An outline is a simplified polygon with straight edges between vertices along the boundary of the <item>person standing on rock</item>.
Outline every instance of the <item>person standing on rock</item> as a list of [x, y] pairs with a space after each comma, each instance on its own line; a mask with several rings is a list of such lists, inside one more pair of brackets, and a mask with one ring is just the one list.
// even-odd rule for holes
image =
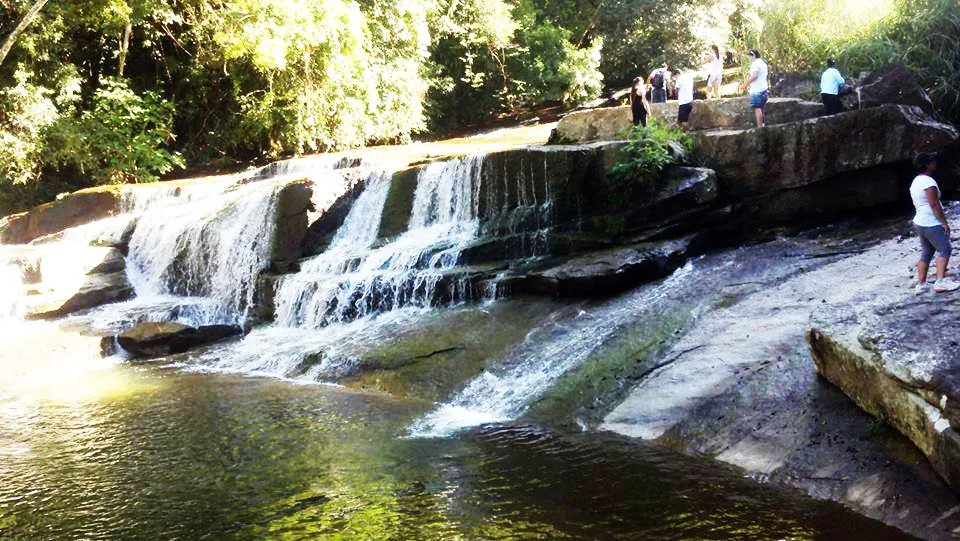
[[634, 126], [642, 125], [647, 126], [646, 121], [649, 111], [649, 106], [646, 96], [646, 85], [642, 77], [636, 77], [633, 81], [629, 96], [632, 115], [632, 122]]
[[840, 92], [842, 87], [845, 83], [844, 79], [840, 72], [835, 66], [835, 62], [833, 58], [828, 58], [826, 62], [827, 68], [821, 75], [820, 85], [822, 102], [824, 106], [826, 115], [830, 115], [840, 113], [843, 109], [840, 99]]
[[716, 44], [711, 46], [710, 58], [706, 67], [707, 75], [707, 96], [710, 97], [711, 91], [715, 98], [721, 98], [721, 87], [723, 72], [723, 63], [720, 57], [719, 47]]
[[755, 111], [756, 124], [759, 129], [765, 126], [765, 107], [768, 100], [769, 93], [768, 74], [768, 65], [762, 60], [760, 52], [752, 48], [749, 52], [751, 63], [749, 70], [749, 77], [746, 82], [741, 86], [746, 86], [750, 96], [751, 108]]
[[677, 120], [678, 124], [683, 131], [688, 131], [688, 122], [693, 108], [694, 94], [694, 72], [688, 69], [684, 69], [678, 74], [676, 82], [677, 98], [679, 106]]
[[937, 292], [956, 291], [960, 284], [947, 277], [946, 272], [951, 253], [950, 228], [941, 206], [939, 186], [932, 176], [937, 167], [937, 158], [935, 153], [918, 153], [914, 162], [918, 174], [913, 181], [909, 190], [916, 212], [913, 221], [921, 242], [921, 256], [917, 263], [917, 279], [916, 292], [921, 293], [926, 291], [929, 265], [936, 251], [939, 255], [936, 259], [936, 281], [932, 289]]
[[651, 103], [666, 103], [668, 96], [668, 85], [671, 76], [668, 65], [665, 61], [662, 66], [653, 70], [650, 74], [649, 81], [651, 88]]

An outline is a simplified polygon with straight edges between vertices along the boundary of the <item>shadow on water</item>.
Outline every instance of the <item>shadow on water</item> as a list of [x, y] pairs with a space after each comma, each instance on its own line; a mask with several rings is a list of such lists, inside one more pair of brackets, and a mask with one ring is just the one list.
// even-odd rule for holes
[[423, 405], [321, 385], [297, 385], [277, 380], [203, 374], [121, 365], [70, 378], [74, 385], [96, 388], [98, 392], [58, 395], [49, 389], [19, 387], [0, 376], [0, 537], [42, 539], [81, 538], [198, 538], [485, 539], [901, 539], [903, 534], [828, 503], [817, 502], [747, 482], [735, 469], [603, 435], [561, 435], [537, 427], [488, 425], [448, 439], [408, 439], [399, 437], [409, 420], [422, 413]]

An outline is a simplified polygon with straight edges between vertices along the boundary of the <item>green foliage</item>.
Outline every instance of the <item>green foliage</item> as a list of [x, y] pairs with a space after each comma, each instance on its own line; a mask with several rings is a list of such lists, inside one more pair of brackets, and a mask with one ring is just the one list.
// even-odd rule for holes
[[846, 74], [855, 76], [862, 71], [871, 71], [891, 63], [902, 63], [912, 70], [944, 116], [955, 122], [960, 122], [960, 4], [954, 0], [882, 0], [866, 3], [855, 0], [832, 1], [824, 0], [771, 0], [758, 10], [763, 23], [759, 46], [777, 70], [815, 73], [821, 70], [824, 59], [833, 56]]
[[146, 91], [139, 94], [133, 92], [123, 80], [107, 78], [93, 94], [91, 108], [80, 113], [78, 117], [65, 117], [51, 127], [48, 142], [50, 154], [46, 158], [52, 165], [72, 167], [89, 176], [95, 184], [153, 181], [159, 176], [185, 164], [179, 153], [167, 151], [164, 146], [171, 137], [172, 105], [153, 92]]
[[693, 145], [692, 138], [684, 131], [671, 127], [656, 117], [651, 117], [647, 126], [635, 126], [628, 135], [628, 142], [624, 149], [624, 158], [611, 167], [610, 177], [617, 185], [613, 192], [619, 194], [622, 199], [629, 200], [634, 193], [645, 190], [658, 178], [665, 166], [676, 163], [676, 158], [670, 150], [671, 143], [678, 143], [687, 151], [692, 150]]

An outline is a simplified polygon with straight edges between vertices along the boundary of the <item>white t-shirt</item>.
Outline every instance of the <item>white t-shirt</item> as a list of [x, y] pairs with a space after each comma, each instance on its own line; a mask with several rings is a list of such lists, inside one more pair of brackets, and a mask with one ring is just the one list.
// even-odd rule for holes
[[839, 71], [835, 68], [831, 67], [824, 71], [821, 77], [820, 89], [822, 94], [838, 95], [841, 84], [844, 84], [844, 80]]
[[909, 190], [916, 212], [913, 222], [917, 225], [923, 227], [932, 227], [942, 224], [935, 215], [925, 192], [926, 188], [933, 187], [937, 189], [937, 194], [939, 199], [940, 191], [938, 185], [932, 177], [924, 174], [917, 175], [911, 185]]
[[756, 74], [756, 79], [749, 85], [748, 89], [749, 93], [754, 94], [768, 90], [768, 67], [765, 61], [758, 59], [754, 60], [750, 67], [749, 72], [751, 76]]
[[676, 87], [678, 103], [679, 105], [690, 103], [694, 101], [693, 92], [694, 94], [694, 72], [681, 72], [676, 81]]
[[711, 52], [712, 59], [708, 67], [708, 75], [723, 75], [723, 64], [720, 58]]

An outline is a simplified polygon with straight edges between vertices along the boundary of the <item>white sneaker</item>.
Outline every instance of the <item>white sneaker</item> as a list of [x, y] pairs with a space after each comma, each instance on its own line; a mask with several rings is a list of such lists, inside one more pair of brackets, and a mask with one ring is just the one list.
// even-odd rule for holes
[[948, 277], [947, 278], [939, 279], [934, 283], [933, 290], [936, 292], [944, 292], [953, 291], [960, 288], [960, 283], [954, 281]]
[[914, 290], [915, 294], [923, 294], [929, 291], [930, 288], [928, 283], [916, 283], [914, 286]]

